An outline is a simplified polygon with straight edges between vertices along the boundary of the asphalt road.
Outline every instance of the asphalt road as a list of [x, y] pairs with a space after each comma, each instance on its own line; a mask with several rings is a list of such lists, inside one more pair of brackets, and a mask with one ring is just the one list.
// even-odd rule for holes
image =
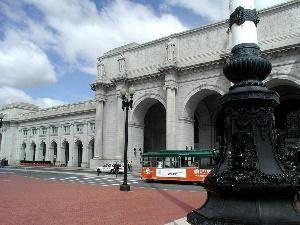
[[[6, 167], [4, 168], [0, 168], [0, 174], [15, 176], [19, 176], [30, 177], [37, 179], [47, 180], [53, 182], [68, 182], [89, 185], [113, 186], [117, 186], [123, 183], [123, 174], [119, 174], [117, 178], [114, 174], [101, 173], [98, 177], [96, 171], [89, 170], [83, 169], [61, 168], [35, 167]], [[135, 187], [146, 188], [161, 190], [172, 190], [192, 192], [201, 192], [205, 191], [201, 186], [190, 183], [182, 182], [157, 182], [147, 183], [139, 178], [141, 177], [137, 173], [128, 174], [128, 184]]]

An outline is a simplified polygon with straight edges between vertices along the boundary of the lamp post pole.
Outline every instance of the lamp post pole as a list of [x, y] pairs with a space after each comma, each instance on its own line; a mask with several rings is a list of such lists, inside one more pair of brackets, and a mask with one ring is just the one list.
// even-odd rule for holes
[[[130, 185], [127, 184], [127, 172], [128, 164], [127, 159], [128, 141], [128, 114], [129, 108], [132, 109], [133, 101], [134, 89], [132, 88], [127, 89], [129, 90], [123, 89], [121, 89], [120, 94], [121, 92], [122, 100], [122, 106], [123, 112], [125, 108], [125, 116], [126, 114], [125, 121], [125, 136], [124, 155], [124, 177], [123, 184], [120, 185], [120, 191], [130, 191]], [[129, 93], [130, 98], [126, 97], [128, 96]]]
[[4, 115], [2, 112], [0, 115], [0, 128], [2, 128]]

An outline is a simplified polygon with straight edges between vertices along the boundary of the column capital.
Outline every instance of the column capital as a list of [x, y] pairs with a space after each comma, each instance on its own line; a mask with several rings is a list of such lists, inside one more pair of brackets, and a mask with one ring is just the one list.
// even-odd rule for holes
[[178, 87], [178, 85], [176, 81], [167, 81], [169, 82], [165, 82], [164, 89], [164, 90], [168, 90], [168, 89], [177, 91]]

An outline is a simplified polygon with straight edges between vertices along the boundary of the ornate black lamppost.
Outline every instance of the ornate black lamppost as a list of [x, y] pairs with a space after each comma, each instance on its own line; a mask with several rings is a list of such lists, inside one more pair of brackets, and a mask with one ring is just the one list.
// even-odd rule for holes
[[277, 134], [274, 128], [274, 109], [279, 103], [279, 95], [274, 91], [269, 91], [262, 81], [270, 74], [272, 67], [269, 61], [261, 57], [261, 52], [256, 39], [256, 26], [259, 21], [253, 5], [253, 0], [231, 0], [231, 5], [230, 27], [232, 32], [234, 45], [231, 58], [223, 67], [224, 74], [234, 84], [220, 100], [225, 112], [223, 145], [221, 149], [218, 163], [203, 182], [208, 194], [207, 201], [201, 208], [194, 210], [187, 215], [187, 219], [190, 224], [221, 225], [229, 224], [242, 225], [300, 225], [300, 214], [296, 208], [294, 198], [300, 187], [300, 176], [295, 170], [294, 162], [289, 161], [283, 137]]
[[2, 128], [4, 115], [2, 112], [0, 115], [0, 128]]
[[[135, 90], [131, 87], [127, 90], [123, 88], [121, 89], [120, 93], [122, 97], [122, 107], [123, 111], [124, 109], [126, 110], [125, 125], [125, 136], [124, 155], [124, 177], [123, 184], [120, 185], [120, 190], [123, 191], [130, 191], [130, 185], [127, 184], [127, 172], [128, 164], [127, 159], [128, 141], [128, 112], [129, 108], [132, 109], [133, 99], [133, 97]], [[130, 98], [127, 97], [129, 94]]]

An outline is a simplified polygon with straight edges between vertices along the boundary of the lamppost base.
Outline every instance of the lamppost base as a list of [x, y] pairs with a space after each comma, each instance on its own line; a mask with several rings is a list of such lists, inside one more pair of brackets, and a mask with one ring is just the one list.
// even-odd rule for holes
[[120, 187], [120, 191], [130, 191], [130, 185], [126, 184], [121, 184]]
[[249, 194], [233, 193], [215, 193], [208, 191], [208, 198], [206, 203], [200, 208], [194, 210], [187, 215], [187, 221], [193, 225], [276, 225], [300, 225], [300, 220], [299, 209], [297, 209], [295, 199], [291, 196], [280, 195], [272, 194], [272, 190], [270, 190], [271, 194], [267, 193], [263, 193], [255, 195], [249, 192]]

